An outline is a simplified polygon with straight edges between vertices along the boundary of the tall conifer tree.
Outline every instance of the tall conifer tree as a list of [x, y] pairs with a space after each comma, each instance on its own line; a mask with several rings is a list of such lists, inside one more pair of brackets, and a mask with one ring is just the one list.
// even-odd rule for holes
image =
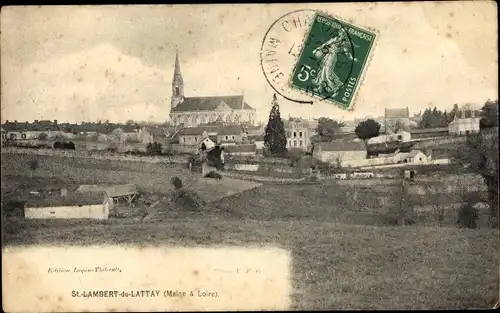
[[272, 107], [269, 116], [269, 120], [265, 131], [264, 142], [265, 146], [270, 153], [274, 155], [282, 155], [287, 151], [286, 146], [287, 141], [283, 122], [280, 116], [280, 112], [276, 94], [274, 94], [273, 98]]

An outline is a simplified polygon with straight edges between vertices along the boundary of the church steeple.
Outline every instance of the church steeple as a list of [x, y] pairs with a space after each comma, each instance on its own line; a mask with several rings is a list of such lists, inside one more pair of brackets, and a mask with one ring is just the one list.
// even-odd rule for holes
[[181, 74], [180, 65], [178, 54], [177, 50], [176, 52], [175, 65], [174, 70], [174, 74], [172, 82], [172, 93], [171, 108], [175, 108], [179, 103], [183, 102], [184, 98], [184, 86], [183, 79]]

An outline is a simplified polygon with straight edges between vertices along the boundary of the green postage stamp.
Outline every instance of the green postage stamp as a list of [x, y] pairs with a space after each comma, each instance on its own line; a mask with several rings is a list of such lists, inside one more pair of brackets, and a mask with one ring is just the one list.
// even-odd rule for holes
[[370, 56], [376, 37], [375, 33], [336, 19], [321, 13], [317, 13], [312, 22], [294, 69], [289, 83], [290, 87], [322, 100], [327, 100], [345, 109], [350, 109], [354, 100], [354, 96], [362, 80], [362, 76]]

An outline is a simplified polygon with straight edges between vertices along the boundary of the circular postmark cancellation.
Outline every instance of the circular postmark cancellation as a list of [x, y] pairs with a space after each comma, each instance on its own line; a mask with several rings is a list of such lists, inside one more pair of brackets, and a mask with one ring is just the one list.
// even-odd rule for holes
[[273, 23], [267, 32], [263, 40], [261, 50], [261, 62], [262, 70], [267, 81], [276, 92], [288, 100], [301, 103], [313, 103], [319, 101], [326, 101], [337, 105], [344, 109], [350, 109], [375, 40], [376, 35], [372, 32], [360, 28], [316, 10], [299, 10], [287, 14], [281, 17]]

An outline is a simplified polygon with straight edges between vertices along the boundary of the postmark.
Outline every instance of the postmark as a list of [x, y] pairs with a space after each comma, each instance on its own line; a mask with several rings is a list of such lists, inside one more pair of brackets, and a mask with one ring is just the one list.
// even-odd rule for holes
[[261, 52], [261, 63], [263, 72], [268, 82], [274, 90], [288, 100], [300, 103], [310, 103], [325, 102], [334, 104], [343, 109], [349, 110], [353, 108], [354, 100], [369, 62], [377, 36], [375, 31], [359, 27], [317, 10], [302, 10], [289, 13], [279, 18], [270, 28], [263, 41]]

